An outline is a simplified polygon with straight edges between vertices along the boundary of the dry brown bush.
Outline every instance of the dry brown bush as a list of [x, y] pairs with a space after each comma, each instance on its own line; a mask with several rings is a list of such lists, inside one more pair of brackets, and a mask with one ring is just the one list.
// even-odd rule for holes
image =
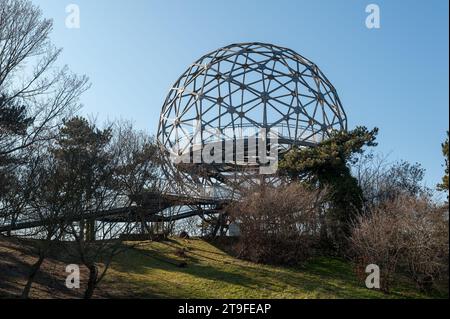
[[238, 223], [240, 228], [240, 236], [237, 246], [239, 257], [256, 262], [275, 264], [294, 264], [302, 261], [311, 255], [320, 232], [320, 220], [323, 192], [309, 190], [300, 184], [291, 184], [277, 187], [266, 185], [257, 186], [247, 191], [241, 200], [229, 208], [229, 213], [232, 219]]
[[422, 290], [429, 289], [435, 281], [443, 276], [448, 270], [448, 221], [444, 216], [445, 209], [434, 205], [428, 198], [418, 198], [410, 196], [400, 196], [392, 200], [386, 201], [372, 208], [364, 215], [358, 218], [353, 229], [351, 240], [352, 251], [359, 267], [363, 268], [371, 263], [380, 266], [381, 278], [381, 288], [388, 293], [393, 280], [395, 273], [403, 270], [407, 272]]
[[406, 243], [406, 248], [402, 257], [403, 265], [421, 290], [430, 290], [434, 283], [441, 279], [448, 280], [449, 240], [449, 227], [448, 220], [443, 217], [448, 208], [430, 205], [424, 201], [415, 202], [415, 210], [403, 220], [402, 229], [404, 233], [404, 239]]

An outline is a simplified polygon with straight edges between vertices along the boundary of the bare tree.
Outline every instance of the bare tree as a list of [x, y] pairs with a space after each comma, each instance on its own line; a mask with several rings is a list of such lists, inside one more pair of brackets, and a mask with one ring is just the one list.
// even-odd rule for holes
[[399, 225], [402, 218], [397, 209], [400, 208], [394, 203], [387, 203], [384, 205], [373, 209], [364, 216], [359, 216], [351, 236], [351, 248], [357, 261], [357, 265], [363, 269], [370, 264], [375, 264], [380, 267], [381, 281], [381, 289], [386, 292], [389, 292], [395, 273], [400, 262], [401, 254], [405, 248], [405, 244], [399, 231]]
[[381, 288], [388, 293], [397, 272], [402, 269], [406, 269], [421, 289], [429, 289], [440, 276], [448, 271], [448, 220], [445, 220], [444, 213], [446, 209], [435, 205], [427, 197], [416, 197], [408, 195], [401, 195], [393, 199], [389, 199], [372, 207], [366, 214], [359, 217], [353, 229], [351, 240], [352, 250], [359, 266], [363, 268], [370, 264], [375, 264], [380, 267], [381, 275]]
[[[102, 129], [82, 118], [76, 117], [67, 122], [61, 131], [55, 152], [65, 175], [65, 184], [63, 188], [68, 195], [71, 209], [68, 214], [74, 216], [78, 223], [69, 223], [67, 232], [75, 242], [69, 253], [81, 261], [89, 270], [89, 278], [84, 297], [91, 298], [96, 288], [106, 274], [114, 257], [130, 247], [122, 243], [121, 239], [135, 230], [136, 222], [140, 221], [143, 225], [147, 225], [145, 212], [140, 216], [136, 216], [137, 209], [135, 199], [139, 195], [146, 191], [158, 189], [158, 150], [152, 139], [145, 134], [134, 130], [131, 124], [123, 122], [113, 123]], [[108, 215], [115, 209], [122, 210], [119, 215]]]
[[281, 185], [277, 187], [265, 184], [249, 189], [242, 199], [229, 207], [230, 214], [235, 222], [239, 225], [240, 230], [239, 247], [239, 253], [241, 257], [257, 262], [276, 263], [296, 263], [302, 261], [307, 257], [311, 255], [314, 243], [316, 243], [320, 233], [320, 213], [325, 192], [310, 189], [298, 183], [293, 183], [288, 185]]
[[43, 18], [41, 10], [29, 1], [23, 0], [0, 0], [0, 91], [4, 97], [4, 105], [12, 101], [25, 106], [27, 115], [33, 119], [33, 123], [25, 138], [18, 141], [7, 141], [3, 139], [0, 151], [4, 153], [11, 152], [31, 144], [42, 137], [45, 132], [60, 123], [56, 120], [77, 108], [78, 96], [88, 88], [88, 79], [84, 76], [80, 77], [70, 73], [67, 67], [59, 67], [55, 64], [62, 50], [54, 47], [51, 43], [49, 37], [53, 25], [51, 20]]
[[[112, 151], [115, 163], [115, 181], [117, 189], [120, 193], [121, 198], [125, 200], [124, 205], [130, 206], [136, 204], [136, 199], [146, 192], [159, 193], [162, 188], [161, 184], [162, 180], [161, 177], [160, 164], [161, 160], [160, 155], [160, 151], [153, 138], [144, 132], [136, 130], [130, 122], [120, 121], [113, 124]], [[151, 233], [151, 228], [146, 219], [146, 215], [144, 211], [140, 210], [137, 222], [141, 224], [141, 232]]]
[[403, 160], [389, 163], [388, 156], [383, 156], [379, 154], [370, 153], [360, 155], [359, 159], [353, 167], [353, 172], [363, 192], [365, 205], [369, 207], [385, 201], [394, 199], [401, 195], [418, 196], [426, 196], [430, 194], [430, 190], [425, 187], [422, 182], [424, 177], [425, 171], [421, 165], [417, 163], [413, 164]]
[[404, 266], [421, 291], [429, 291], [440, 280], [444, 280], [448, 282], [449, 244], [449, 226], [448, 221], [445, 216], [448, 214], [448, 206], [437, 205], [428, 200], [418, 200], [409, 198], [404, 205], [411, 208], [411, 211], [407, 218], [402, 219], [401, 229], [403, 230], [405, 238], [406, 246], [403, 257]]
[[[25, 175], [30, 188], [29, 193], [26, 195], [25, 204], [20, 210], [20, 216], [35, 222], [37, 226], [27, 230], [24, 234], [27, 238], [31, 237], [38, 240], [33, 241], [31, 248], [38, 257], [36, 261], [31, 267], [21, 297], [25, 299], [29, 298], [32, 285], [45, 259], [49, 256], [60, 241], [63, 238], [68, 221], [66, 220], [68, 207], [65, 194], [61, 190], [63, 180], [53, 157], [48, 152], [48, 148], [37, 150], [33, 158], [29, 163], [22, 174]], [[15, 223], [11, 223], [12, 228]], [[27, 220], [21, 220], [22, 223]], [[20, 233], [15, 235], [20, 236]]]
[[[16, 182], [8, 193], [1, 199], [6, 227], [1, 228], [9, 235], [13, 235], [18, 240], [33, 238], [32, 245], [27, 245], [30, 255], [37, 255], [37, 260], [33, 263], [27, 276], [27, 280], [21, 298], [28, 298], [35, 278], [43, 262], [49, 255], [54, 245], [60, 240], [64, 233], [65, 215], [66, 209], [64, 195], [61, 191], [61, 180], [54, 157], [49, 152], [48, 143], [39, 142], [38, 144], [34, 144], [26, 149], [28, 161], [17, 168], [15, 172]], [[29, 225], [24, 230], [23, 224]]]
[[[56, 128], [61, 125], [61, 119], [67, 117], [79, 108], [79, 96], [89, 87], [88, 80], [85, 76], [78, 76], [70, 72], [66, 66], [59, 67], [56, 62], [62, 50], [54, 47], [49, 38], [52, 28], [52, 21], [43, 17], [40, 9], [29, 1], [23, 0], [0, 0], [0, 198], [9, 191], [7, 186], [15, 183], [18, 167], [29, 161], [28, 152], [24, 150], [35, 143], [53, 138], [57, 132]], [[0, 202], [0, 209], [4, 215], [10, 207]]]

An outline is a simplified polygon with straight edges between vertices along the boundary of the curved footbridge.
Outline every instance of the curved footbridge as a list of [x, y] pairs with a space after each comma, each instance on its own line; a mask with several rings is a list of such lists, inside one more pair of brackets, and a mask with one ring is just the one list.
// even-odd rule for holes
[[[134, 196], [130, 196], [132, 205], [125, 207], [119, 207], [101, 211], [89, 212], [49, 219], [21, 219], [14, 223], [0, 226], [0, 233], [10, 231], [15, 231], [40, 227], [57, 223], [70, 223], [84, 221], [95, 221], [108, 223], [133, 222], [166, 222], [175, 221], [195, 216], [210, 215], [220, 213], [230, 203], [230, 199], [218, 199], [207, 197], [195, 197], [173, 194], [165, 194], [153, 192], [147, 192]], [[175, 208], [172, 212], [167, 212], [171, 208]]]

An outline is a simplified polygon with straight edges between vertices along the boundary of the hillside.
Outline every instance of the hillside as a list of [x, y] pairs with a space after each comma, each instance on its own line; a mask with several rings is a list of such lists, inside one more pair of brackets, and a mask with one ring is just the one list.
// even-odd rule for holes
[[[357, 281], [350, 264], [341, 260], [325, 258], [317, 258], [300, 267], [290, 268], [261, 265], [247, 262], [234, 258], [216, 246], [199, 239], [184, 240], [180, 239], [173, 239], [166, 242], [142, 242], [117, 257], [107, 275], [96, 293], [97, 298], [111, 297], [116, 298], [425, 298], [426, 296], [416, 291], [411, 284], [406, 282], [393, 290], [392, 294], [386, 295], [380, 292], [366, 289], [361, 283]], [[24, 281], [24, 275], [33, 259], [29, 255], [27, 245], [15, 243], [5, 239], [0, 239], [0, 297], [13, 297], [19, 293]], [[33, 298], [76, 298], [81, 296], [81, 291], [71, 291], [64, 287], [66, 261], [61, 258], [53, 258], [45, 263], [32, 292]], [[86, 273], [83, 269], [82, 282], [86, 280]]]

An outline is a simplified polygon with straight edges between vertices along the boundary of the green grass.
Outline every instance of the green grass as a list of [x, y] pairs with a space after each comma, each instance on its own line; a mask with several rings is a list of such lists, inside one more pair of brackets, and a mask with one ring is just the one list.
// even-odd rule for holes
[[[367, 289], [356, 277], [350, 264], [342, 260], [326, 258], [316, 258], [302, 266], [293, 268], [269, 266], [243, 261], [235, 258], [211, 244], [199, 239], [187, 240], [176, 239], [165, 242], [143, 242], [118, 257], [99, 288], [104, 287], [103, 291], [108, 291], [116, 297], [153, 298], [298, 298], [428, 298], [420, 293], [409, 283], [403, 283], [394, 288], [391, 294], [387, 295], [379, 291]], [[175, 253], [184, 248], [187, 256], [180, 257]], [[182, 261], [188, 264], [184, 267], [178, 267]]]

